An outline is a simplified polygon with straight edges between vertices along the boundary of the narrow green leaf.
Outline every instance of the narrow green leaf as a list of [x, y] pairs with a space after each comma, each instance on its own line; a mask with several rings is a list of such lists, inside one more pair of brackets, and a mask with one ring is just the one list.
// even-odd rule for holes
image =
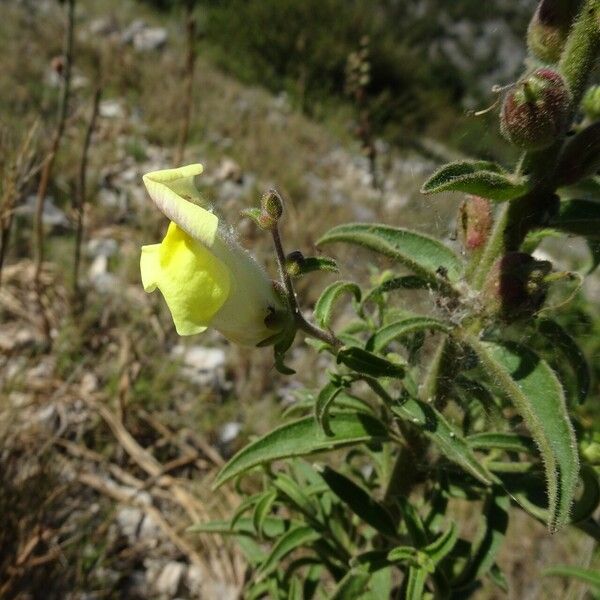
[[335, 260], [327, 257], [304, 257], [301, 263], [299, 277], [315, 271], [338, 272], [337, 264]]
[[454, 191], [477, 195], [495, 201], [504, 201], [513, 199], [523, 195], [527, 192], [530, 186], [526, 179], [509, 174], [496, 164], [486, 161], [459, 161], [443, 166], [426, 181], [421, 190], [425, 194], [434, 194], [447, 191]]
[[281, 472], [273, 481], [272, 485], [280, 492], [291, 501], [294, 506], [307, 517], [310, 519], [315, 517], [317, 512], [316, 507], [300, 486], [290, 477], [282, 473]]
[[592, 239], [600, 239], [600, 202], [590, 200], [576, 199], [561, 201], [558, 215], [551, 219], [549, 226], [566, 233], [582, 236]]
[[591, 383], [591, 376], [588, 364], [583, 353], [573, 338], [557, 323], [550, 319], [538, 319], [538, 329], [557, 349], [561, 351], [563, 358], [567, 360], [576, 377], [577, 383], [578, 400], [580, 404], [584, 403], [589, 391]]
[[478, 531], [470, 549], [470, 560], [462, 572], [452, 583], [453, 589], [460, 590], [468, 587], [474, 582], [478, 581], [487, 574], [494, 564], [498, 550], [502, 544], [508, 525], [508, 512], [510, 505], [510, 499], [507, 493], [498, 486], [488, 496], [484, 506]]
[[404, 366], [390, 361], [368, 351], [355, 346], [344, 347], [337, 353], [337, 362], [345, 365], [345, 366], [358, 373], [376, 378], [395, 378], [402, 379], [405, 375], [406, 370]]
[[321, 327], [329, 327], [332, 317], [335, 304], [344, 294], [349, 294], [353, 295], [357, 302], [360, 302], [361, 296], [361, 291], [358, 285], [352, 282], [344, 281], [337, 281], [326, 288], [321, 295], [315, 306], [314, 313], [314, 317]]
[[220, 470], [212, 489], [217, 488], [227, 481], [243, 473], [256, 466], [280, 459], [311, 454], [340, 447], [367, 442], [382, 442], [388, 439], [387, 429], [378, 419], [366, 414], [340, 412], [330, 416], [330, 425], [333, 436], [327, 436], [323, 433], [312, 416], [281, 426], [243, 448]]
[[428, 574], [427, 571], [421, 568], [414, 567], [410, 567], [408, 574], [408, 579], [406, 591], [406, 600], [423, 600], [423, 595], [425, 590], [425, 586]]
[[452, 523], [449, 529], [438, 537], [435, 541], [428, 545], [423, 551], [427, 554], [436, 565], [443, 560], [443, 558], [451, 552], [458, 539], [458, 530], [455, 523]]
[[361, 315], [364, 311], [364, 309], [368, 302], [372, 302], [378, 300], [385, 293], [392, 291], [403, 289], [409, 290], [420, 289], [426, 289], [432, 287], [432, 283], [426, 279], [413, 275], [406, 275], [408, 276], [395, 277], [386, 281], [370, 290], [367, 295], [365, 295], [361, 303]]
[[319, 393], [315, 406], [315, 418], [319, 426], [326, 435], [331, 435], [331, 430], [329, 424], [329, 409], [336, 397], [341, 393], [343, 388], [337, 386], [332, 383], [328, 383]]
[[339, 583], [329, 600], [356, 600], [367, 588], [371, 576], [368, 572], [350, 570]]
[[[205, 523], [198, 523], [193, 525], [186, 530], [190, 533], [204, 533], [209, 534], [232, 535], [236, 536], [240, 535], [255, 536], [255, 530], [252, 518], [245, 517], [239, 519], [233, 528], [229, 520], [218, 520]], [[263, 521], [263, 532], [265, 536], [270, 538], [282, 535], [294, 522], [287, 521], [280, 518], [272, 517], [266, 517]]]
[[558, 565], [556, 566], [545, 569], [542, 574], [547, 577], [551, 576], [571, 578], [577, 579], [589, 585], [593, 589], [600, 592], [600, 571], [593, 569], [587, 569], [575, 566], [563, 565]]
[[387, 555], [387, 559], [392, 562], [397, 563], [404, 563], [408, 562], [415, 561], [418, 550], [416, 548], [407, 546], [398, 546], [390, 551]]
[[288, 592], [288, 597], [287, 595], [288, 600], [304, 600], [302, 583], [298, 577], [294, 576], [290, 581]]
[[378, 224], [356, 223], [337, 226], [325, 234], [317, 243], [321, 245], [337, 242], [344, 242], [362, 246], [391, 258], [403, 265], [424, 279], [446, 290], [453, 291], [446, 278], [451, 281], [457, 281], [462, 274], [463, 264], [454, 252], [434, 238], [409, 230]]
[[384, 506], [371, 497], [371, 494], [366, 491], [344, 475], [327, 466], [320, 473], [334, 494], [365, 522], [379, 532], [386, 536], [394, 536], [396, 528], [393, 519]]
[[401, 338], [412, 334], [416, 332], [427, 331], [440, 331], [448, 334], [452, 328], [446, 323], [440, 320], [429, 317], [414, 317], [411, 318], [399, 320], [379, 329], [369, 340], [366, 347], [369, 351], [379, 352], [395, 339]]
[[259, 493], [248, 497], [244, 499], [236, 509], [231, 519], [230, 524], [230, 529], [234, 529], [239, 519], [247, 512], [263, 497], [263, 493]]
[[277, 493], [274, 491], [267, 491], [258, 501], [255, 506], [252, 518], [254, 528], [259, 538], [263, 539], [264, 533], [264, 523], [277, 497]]
[[498, 565], [496, 564], [497, 563], [493, 564], [488, 573], [490, 580], [501, 590], [506, 593], [508, 593], [509, 589], [508, 583], [504, 574]]
[[568, 522], [578, 478], [579, 464], [575, 435], [568, 414], [563, 390], [557, 377], [548, 364], [527, 348], [513, 343], [481, 342], [472, 338], [470, 343], [493, 382], [509, 396], [531, 433], [542, 455], [546, 472], [550, 512], [548, 524], [550, 531], [555, 531]]
[[489, 432], [475, 434], [468, 436], [466, 440], [470, 447], [474, 449], [499, 449], [514, 452], [530, 453], [535, 452], [535, 444], [531, 438], [522, 435], [511, 433]]
[[310, 527], [304, 526], [300, 526], [292, 529], [287, 532], [279, 538], [265, 561], [260, 567], [258, 572], [260, 578], [264, 578], [275, 569], [279, 566], [280, 561], [296, 549], [303, 546], [308, 546], [312, 543], [320, 539], [321, 535]]
[[449, 425], [444, 416], [432, 406], [416, 399], [409, 398], [400, 405], [392, 407], [393, 412], [402, 418], [411, 422], [422, 429], [425, 435], [433, 441], [449, 460], [458, 464], [481, 482], [488, 485], [497, 480], [495, 476], [487, 469], [475, 455], [462, 435]]

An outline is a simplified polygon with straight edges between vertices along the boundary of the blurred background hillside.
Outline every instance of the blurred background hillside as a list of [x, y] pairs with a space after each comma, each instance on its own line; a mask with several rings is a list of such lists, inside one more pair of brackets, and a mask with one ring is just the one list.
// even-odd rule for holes
[[[301, 383], [313, 387], [326, 367], [299, 343], [290, 362], [300, 375], [287, 379], [275, 374], [269, 350], [237, 349], [212, 332], [190, 339], [177, 338], [162, 298], [142, 292], [138, 269], [140, 245], [159, 241], [167, 225], [145, 195], [140, 176], [149, 171], [197, 161], [205, 164], [204, 192], [237, 230], [237, 236], [275, 273], [269, 240], [238, 215], [270, 186], [278, 187], [289, 205], [283, 232], [287, 247], [313, 253], [316, 238], [334, 224], [359, 219], [419, 228], [452, 239], [456, 196], [424, 201], [417, 192], [425, 177], [443, 160], [464, 154], [508, 161], [513, 152], [499, 137], [496, 111], [474, 116], [497, 101], [492, 88], [512, 83], [523, 68], [525, 31], [535, 0], [203, 0], [188, 11], [185, 4], [163, 0], [76, 0], [71, 61], [63, 49], [70, 3], [56, 0], [3, 0], [0, 6], [0, 510], [0, 598], [235, 598], [244, 577], [244, 561], [222, 540], [200, 540], [184, 532], [192, 522], [231, 513], [236, 490], [209, 492], [215, 469], [250, 437], [273, 426]], [[548, 583], [535, 576], [543, 565], [576, 561], [590, 549], [573, 533], [551, 540], [542, 526], [527, 523], [529, 534], [506, 548], [501, 561], [515, 599], [561, 597], [556, 580]], [[585, 334], [585, 347], [596, 353], [600, 326], [585, 302], [600, 292], [597, 280], [591, 282], [573, 312], [572, 331]], [[371, 273], [362, 253], [341, 260], [342, 276], [368, 279]], [[329, 280], [321, 274], [298, 290], [308, 310]], [[585, 249], [574, 246], [557, 258], [567, 265], [586, 262]], [[36, 208], [42, 197], [43, 262], [35, 234]], [[482, 589], [479, 598], [495, 598], [494, 591]], [[78, 225], [83, 223], [80, 251]]]

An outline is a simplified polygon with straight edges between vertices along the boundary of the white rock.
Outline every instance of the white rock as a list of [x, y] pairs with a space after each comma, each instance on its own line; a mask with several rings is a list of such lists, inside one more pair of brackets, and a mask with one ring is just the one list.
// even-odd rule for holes
[[219, 182], [228, 181], [232, 181], [237, 183], [241, 183], [243, 179], [243, 173], [241, 168], [235, 161], [230, 158], [224, 158], [216, 170], [214, 176], [215, 180]]
[[99, 106], [99, 113], [100, 117], [110, 119], [125, 118], [125, 110], [123, 105], [120, 100], [113, 99], [109, 99], [101, 102]]
[[115, 255], [119, 248], [117, 241], [110, 238], [91, 238], [87, 244], [87, 251], [88, 255], [94, 257], [102, 256], [109, 258]]
[[135, 36], [137, 34], [144, 30], [147, 26], [145, 22], [141, 19], [136, 19], [130, 23], [130, 25], [121, 33], [121, 42], [124, 44], [132, 44]]
[[155, 591], [159, 594], [167, 597], [168, 598], [172, 598], [177, 594], [180, 587], [186, 571], [186, 565], [179, 562], [171, 561], [164, 566], [154, 584]]
[[219, 442], [225, 445], [230, 443], [236, 439], [241, 431], [242, 427], [241, 423], [232, 421], [224, 424], [221, 428], [219, 432]]
[[108, 258], [104, 255], [97, 255], [89, 269], [88, 276], [91, 284], [99, 293], [108, 293], [113, 292], [118, 283], [116, 276], [108, 272]]
[[[45, 198], [42, 219], [45, 226], [55, 229], [65, 229], [69, 228], [70, 224], [69, 220], [64, 212], [55, 205], [52, 197], [49, 196]], [[33, 218], [36, 210], [37, 199], [35, 195], [29, 195], [26, 199], [25, 203], [20, 206], [15, 210], [15, 214], [24, 216], [28, 218]]]
[[168, 37], [167, 29], [158, 27], [156, 28], [145, 28], [135, 33], [133, 37], [133, 46], [138, 51], [144, 52], [158, 50], [162, 49], [166, 44]]
[[224, 370], [226, 362], [226, 354], [224, 350], [219, 348], [212, 348], [201, 346], [193, 346], [187, 347], [179, 345], [172, 349], [172, 355], [183, 360], [182, 374], [191, 381], [200, 385], [214, 385], [220, 383], [224, 376]]

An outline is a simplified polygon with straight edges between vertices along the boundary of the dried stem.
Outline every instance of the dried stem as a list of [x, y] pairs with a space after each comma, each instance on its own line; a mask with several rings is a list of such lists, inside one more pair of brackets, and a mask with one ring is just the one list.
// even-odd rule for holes
[[76, 217], [77, 221], [76, 226], [76, 235], [74, 253], [73, 282], [73, 295], [79, 297], [79, 274], [81, 258], [81, 249], [83, 237], [84, 221], [84, 213], [86, 198], [86, 188], [88, 157], [89, 149], [99, 110], [99, 106], [102, 92], [99, 86], [95, 92], [93, 100], [92, 112], [85, 135], [80, 163], [78, 184], [75, 207]]
[[56, 128], [52, 141], [51, 147], [43, 166], [37, 192], [34, 220], [35, 242], [35, 261], [34, 284], [39, 312], [42, 318], [42, 323], [45, 336], [49, 340], [49, 322], [43, 304], [40, 277], [44, 259], [44, 239], [43, 216], [46, 195], [56, 157], [63, 137], [67, 115], [70, 92], [71, 75], [73, 56], [74, 24], [75, 0], [67, 0], [67, 22], [64, 40], [64, 67], [62, 84]]
[[184, 158], [185, 149], [188, 140], [193, 104], [193, 93], [194, 75], [196, 56], [195, 48], [196, 30], [196, 20], [193, 11], [193, 7], [191, 3], [187, 3], [186, 8], [187, 51], [185, 70], [185, 88], [183, 100], [183, 112], [177, 148], [174, 158], [175, 165], [180, 165]]

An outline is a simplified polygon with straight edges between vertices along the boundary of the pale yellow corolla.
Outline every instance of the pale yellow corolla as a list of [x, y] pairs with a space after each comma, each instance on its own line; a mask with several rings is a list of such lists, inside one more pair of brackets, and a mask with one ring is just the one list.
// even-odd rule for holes
[[162, 213], [171, 221], [163, 241], [159, 244], [143, 246], [140, 264], [142, 281], [145, 291], [151, 292], [159, 288], [171, 313], [178, 334], [184, 336], [200, 333], [210, 327], [217, 329], [232, 342], [243, 345], [255, 345], [277, 334], [279, 328], [273, 323], [282, 322], [272, 316], [285, 310], [283, 304], [263, 270], [248, 252], [237, 243], [232, 234], [207, 207], [195, 184], [195, 180], [203, 171], [202, 165], [196, 164], [179, 168], [157, 171], [144, 175], [143, 180], [151, 198]]

